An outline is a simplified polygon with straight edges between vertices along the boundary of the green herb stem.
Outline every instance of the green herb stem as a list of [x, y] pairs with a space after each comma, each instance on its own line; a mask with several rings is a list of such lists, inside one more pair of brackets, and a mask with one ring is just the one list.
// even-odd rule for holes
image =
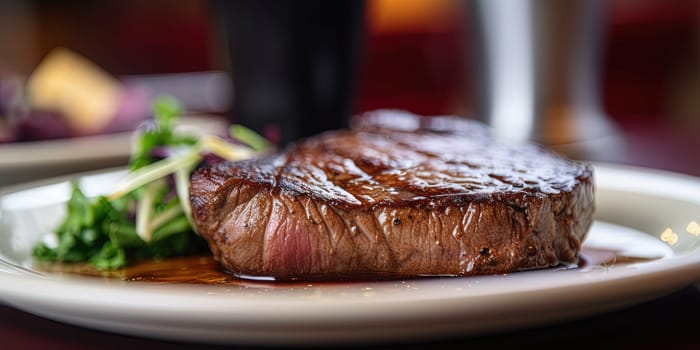
[[252, 130], [248, 128], [238, 124], [230, 125], [229, 131], [229, 135], [233, 138], [238, 140], [242, 142], [257, 152], [262, 152], [272, 148], [271, 143], [261, 136]]
[[233, 145], [216, 136], [207, 136], [202, 139], [202, 147], [206, 150], [230, 161], [234, 161], [253, 157], [256, 153], [245, 147]]
[[159, 213], [158, 213], [153, 216], [149, 226], [151, 230], [157, 230], [166, 223], [170, 220], [184, 213], [180, 205], [173, 205]]
[[137, 204], [136, 221], [136, 232], [138, 236], [146, 242], [150, 241], [152, 233], [150, 225], [150, 221], [155, 195], [157, 191], [156, 183], [152, 183], [145, 186], [145, 187], [141, 197]]
[[116, 189], [109, 197], [110, 200], [117, 199], [134, 190], [144, 185], [173, 173], [179, 169], [192, 167], [200, 161], [199, 150], [196, 146], [193, 149], [182, 155], [164, 159], [138, 169], [127, 175], [126, 179], [118, 185]]
[[191, 225], [194, 227], [192, 219], [192, 212], [190, 200], [190, 194], [189, 190], [190, 184], [190, 177], [191, 169], [185, 168], [177, 169], [174, 176], [175, 182], [176, 192], [179, 198], [180, 206]]

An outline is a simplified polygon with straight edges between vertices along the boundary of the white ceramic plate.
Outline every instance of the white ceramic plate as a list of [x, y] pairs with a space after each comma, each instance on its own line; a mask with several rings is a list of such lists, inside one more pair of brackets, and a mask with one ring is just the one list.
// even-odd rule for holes
[[[131, 153], [131, 145], [134, 132], [126, 132], [42, 141], [0, 144], [0, 186], [82, 171], [125, 165]], [[182, 130], [197, 133], [226, 133], [226, 123], [219, 118], [208, 116], [187, 116], [182, 118], [178, 127]]]
[[[450, 335], [470, 335], [527, 327], [600, 313], [654, 298], [700, 280], [700, 203], [700, 181], [693, 177], [647, 170], [601, 165], [596, 167], [598, 215], [585, 249], [593, 265], [585, 268], [539, 270], [502, 275], [465, 278], [429, 278], [417, 280], [284, 286], [261, 284], [246, 287], [140, 283], [61, 275], [34, 275], [30, 269], [29, 250], [41, 234], [55, 225], [62, 211], [61, 204], [69, 194], [66, 182], [48, 186], [38, 186], [1, 196], [4, 226], [0, 230], [0, 252], [6, 260], [29, 270], [4, 268], [0, 273], [0, 299], [9, 304], [35, 314], [81, 326], [128, 334], [166, 339], [226, 343], [281, 344], [291, 345], [328, 343], [341, 344], [378, 341], [401, 342], [420, 338]], [[120, 173], [82, 177], [82, 184], [90, 195], [108, 190]], [[596, 253], [617, 250], [618, 255], [639, 258], [635, 263], [616, 263], [604, 266], [594, 264]]]

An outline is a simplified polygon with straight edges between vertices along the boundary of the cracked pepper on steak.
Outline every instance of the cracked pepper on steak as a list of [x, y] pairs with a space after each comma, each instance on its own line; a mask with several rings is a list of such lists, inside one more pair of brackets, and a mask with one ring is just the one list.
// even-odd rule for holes
[[259, 159], [221, 163], [197, 170], [191, 179], [191, 201], [196, 229], [208, 243], [214, 256], [224, 268], [239, 276], [273, 277], [279, 280], [392, 277], [397, 278], [430, 275], [449, 275], [460, 276], [503, 273], [575, 263], [583, 241], [592, 221], [594, 206], [593, 170], [590, 165], [569, 160], [532, 144], [509, 143], [492, 136], [489, 129], [476, 121], [447, 117], [421, 117], [399, 111], [374, 111], [356, 118], [352, 129], [327, 132], [301, 141], [278, 154]]

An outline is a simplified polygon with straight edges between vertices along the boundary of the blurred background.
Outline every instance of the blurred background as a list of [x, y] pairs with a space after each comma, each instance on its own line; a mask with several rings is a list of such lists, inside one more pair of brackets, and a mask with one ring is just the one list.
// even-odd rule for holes
[[[93, 117], [99, 113], [125, 115], [123, 120], [137, 121], [147, 113], [149, 97], [163, 92], [179, 97], [188, 110], [234, 122], [255, 123], [249, 120], [258, 112], [236, 113], [236, 108], [252, 101], [250, 82], [238, 81], [235, 64], [247, 60], [264, 67], [265, 60], [238, 56], [299, 25], [289, 22], [276, 32], [264, 21], [269, 17], [250, 17], [256, 9], [242, 2], [235, 6], [216, 1], [192, 0], [168, 0], [103, 2], [89, 1], [12, 0], [0, 2], [0, 142], [0, 157], [12, 157], [8, 147], [41, 139], [57, 139], [127, 130], [134, 125], [109, 122], [111, 117]], [[602, 2], [599, 21], [601, 36], [595, 58], [596, 92], [600, 98], [600, 108], [626, 151], [615, 159], [594, 154], [573, 156], [654, 167], [700, 175], [700, 70], [700, 0], [612, 0]], [[352, 43], [340, 64], [353, 66], [344, 70], [351, 80], [340, 92], [349, 97], [345, 108], [352, 114], [380, 108], [399, 108], [425, 115], [453, 114], [478, 119], [483, 67], [478, 64], [484, 47], [477, 35], [483, 18], [476, 16], [478, 6], [459, 0], [369, 0], [319, 9], [320, 3], [311, 2], [299, 11], [310, 14], [303, 21], [310, 24], [332, 12], [331, 24], [349, 13], [356, 17], [352, 25], [336, 29], [353, 37], [313, 37], [307, 40]], [[302, 129], [286, 134], [303, 123], [291, 116], [292, 124], [278, 128], [252, 125], [270, 139], [283, 142], [315, 131]], [[48, 131], [33, 131], [53, 122], [61, 114], [73, 115], [74, 124], [56, 125]], [[286, 103], [270, 110], [275, 95], [268, 91], [271, 97], [262, 104], [273, 114], [284, 114]], [[57, 101], [57, 91], [71, 91], [73, 102]], [[308, 89], [289, 77], [287, 89]], [[301, 37], [324, 30], [302, 26]], [[287, 51], [309, 49], [303, 39]], [[260, 28], [232, 25], [256, 20]], [[288, 54], [297, 70], [299, 53]], [[6, 172], [20, 163], [0, 163]], [[320, 126], [326, 128], [344, 125], [343, 121]], [[64, 86], [73, 78], [82, 86]], [[83, 106], [96, 95], [95, 106]], [[28, 93], [33, 93], [30, 103], [22, 102]], [[53, 80], [63, 81], [57, 88]], [[64, 68], [71, 63], [79, 68]], [[104, 105], [113, 106], [105, 113]]]

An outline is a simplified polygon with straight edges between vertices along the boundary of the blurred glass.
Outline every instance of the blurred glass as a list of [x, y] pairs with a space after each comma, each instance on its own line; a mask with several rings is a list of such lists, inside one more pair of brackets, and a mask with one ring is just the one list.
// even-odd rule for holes
[[605, 5], [601, 0], [574, 0], [568, 1], [546, 0], [472, 0], [473, 16], [477, 30], [476, 40], [478, 44], [476, 54], [479, 58], [476, 68], [480, 75], [475, 88], [479, 96], [477, 110], [478, 117], [490, 124], [503, 136], [517, 140], [534, 140], [573, 157], [598, 160], [619, 159], [625, 150], [619, 133], [603, 111], [600, 100], [601, 88], [600, 82], [602, 73], [600, 67], [604, 25]]
[[260, 0], [223, 1], [214, 1], [213, 13], [218, 19], [222, 47], [227, 47], [228, 61], [234, 84], [233, 121], [250, 127], [276, 142], [282, 144], [327, 130], [345, 127], [352, 110], [364, 14], [364, 2], [352, 0], [327, 1], [319, 0], [278, 1]]

